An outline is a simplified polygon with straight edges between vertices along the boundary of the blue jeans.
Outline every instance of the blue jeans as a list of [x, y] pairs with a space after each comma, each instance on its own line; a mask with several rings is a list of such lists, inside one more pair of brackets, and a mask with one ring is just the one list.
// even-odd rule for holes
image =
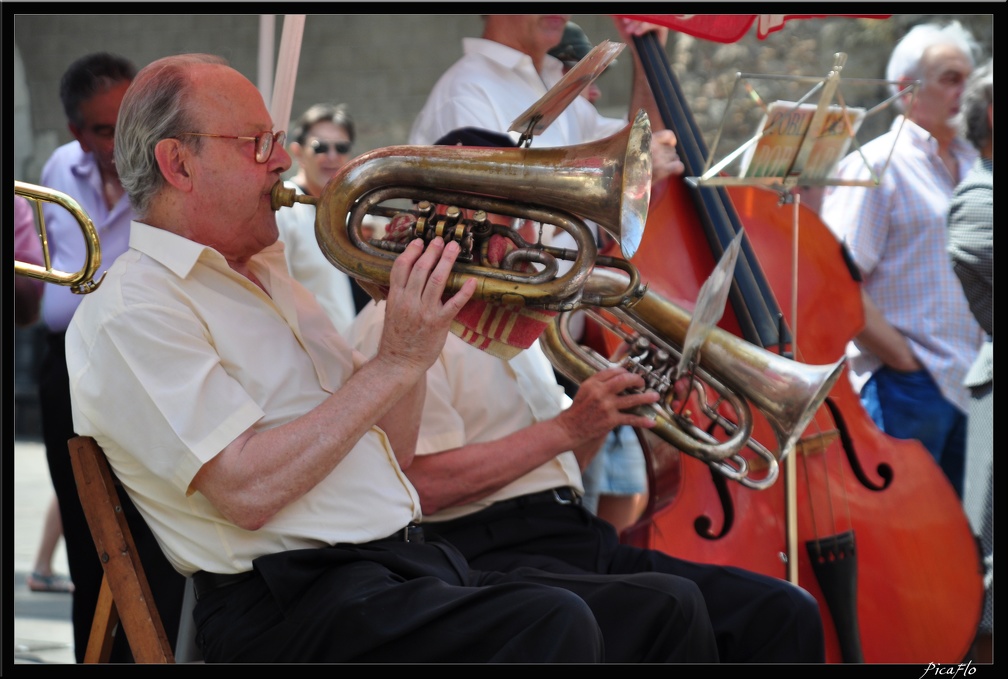
[[633, 428], [626, 426], [620, 426], [609, 433], [602, 448], [582, 474], [585, 491], [583, 503], [592, 512], [596, 514], [600, 495], [632, 495], [646, 492], [648, 488], [647, 470], [644, 454]]
[[967, 415], [943, 397], [934, 381], [926, 370], [903, 372], [884, 367], [874, 373], [861, 390], [860, 400], [875, 424], [888, 435], [902, 439], [917, 439], [924, 445], [944, 472], [958, 495], [962, 497], [964, 481]]

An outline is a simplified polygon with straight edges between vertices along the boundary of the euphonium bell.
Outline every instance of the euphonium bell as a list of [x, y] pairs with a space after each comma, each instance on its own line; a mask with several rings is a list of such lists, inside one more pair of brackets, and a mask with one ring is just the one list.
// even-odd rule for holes
[[[688, 378], [706, 417], [730, 434], [728, 440], [718, 440], [674, 407], [673, 379], [690, 320], [688, 311], [648, 290], [632, 308], [596, 309], [585, 307], [583, 311], [621, 339], [629, 351], [616, 363], [572, 339], [569, 327], [571, 312], [560, 313], [541, 337], [541, 346], [555, 368], [578, 383], [600, 370], [617, 363], [644, 377], [647, 389], [657, 391], [663, 398], [640, 411], [657, 420], [653, 432], [681, 451], [705, 461], [722, 474], [749, 487], [764, 488], [776, 481], [778, 462], [788, 455], [841, 374], [845, 358], [827, 366], [802, 364], [753, 345], [720, 328], [713, 328], [699, 351], [699, 365], [690, 367]], [[750, 404], [766, 417], [777, 438], [779, 453], [774, 454], [752, 438], [753, 419]], [[617, 290], [627, 282], [619, 272], [595, 268], [586, 287]], [[766, 464], [766, 471], [759, 479], [750, 477], [747, 460], [740, 454], [745, 447], [754, 451]], [[735, 415], [732, 420], [718, 411], [726, 404]], [[709, 405], [706, 386], [714, 390], [716, 403]]]
[[[542, 149], [441, 146], [393, 146], [366, 153], [352, 160], [327, 184], [320, 198], [299, 196], [279, 183], [273, 189], [273, 209], [304, 202], [316, 204], [316, 236], [323, 254], [339, 269], [368, 284], [387, 288], [393, 260], [406, 245], [362, 236], [363, 220], [368, 214], [407, 222], [411, 237], [455, 239], [462, 247], [445, 292], [455, 293], [468, 277], [478, 278], [475, 297], [504, 304], [559, 310], [574, 308], [583, 302], [603, 306], [633, 303], [640, 292], [638, 271], [624, 259], [599, 257], [594, 236], [583, 220], [593, 220], [620, 242], [625, 258], [632, 257], [642, 237], [651, 191], [650, 121], [643, 111], [619, 134], [592, 143]], [[571, 233], [578, 247], [572, 251], [523, 240], [514, 229], [492, 223], [489, 213], [554, 225]], [[582, 301], [583, 287], [596, 262], [623, 269], [629, 277], [626, 289]], [[495, 234], [513, 241], [515, 249], [498, 267], [478, 261], [486, 242]], [[565, 274], [558, 275], [558, 258], [575, 262]], [[403, 202], [417, 205], [416, 210], [402, 207]]]
[[[56, 190], [19, 181], [14, 181], [15, 194], [25, 197], [33, 204], [38, 232], [42, 246], [44, 267], [32, 263], [15, 261], [15, 274], [38, 279], [46, 282], [69, 287], [74, 293], [85, 294], [97, 289], [101, 282], [101, 278], [95, 282], [94, 276], [101, 264], [101, 253], [98, 235], [91, 219], [80, 205], [69, 196]], [[85, 243], [85, 259], [80, 270], [72, 274], [52, 269], [44, 219], [41, 207], [42, 201], [59, 205], [71, 213], [80, 226]]]

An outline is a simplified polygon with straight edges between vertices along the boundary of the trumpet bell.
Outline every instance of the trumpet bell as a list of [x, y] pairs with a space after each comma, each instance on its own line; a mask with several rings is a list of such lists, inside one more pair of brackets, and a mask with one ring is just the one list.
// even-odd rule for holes
[[[845, 359], [826, 365], [807, 365], [762, 349], [719, 328], [713, 328], [699, 350], [699, 364], [688, 368], [691, 381], [701, 394], [700, 403], [706, 416], [730, 434], [728, 440], [716, 440], [673, 408], [675, 375], [690, 317], [688, 311], [648, 290], [633, 307], [586, 311], [620, 337], [629, 350], [619, 363], [644, 377], [647, 387], [663, 395], [649, 413], [656, 419], [655, 433], [678, 449], [713, 465], [719, 472], [750, 487], [765, 488], [776, 480], [778, 463], [789, 455], [842, 373]], [[570, 313], [559, 314], [542, 337], [542, 348], [555, 367], [570, 378], [580, 382], [613, 362], [572, 339], [566, 327]], [[768, 420], [779, 446], [776, 455], [752, 437], [752, 407]], [[585, 288], [618, 289], [624, 282], [622, 273], [597, 268]], [[758, 480], [749, 477], [748, 463], [739, 455], [745, 447], [754, 451], [765, 461], [766, 475]], [[706, 386], [714, 390], [717, 405], [706, 409]], [[735, 413], [734, 420], [727, 420], [717, 412], [722, 403]]]

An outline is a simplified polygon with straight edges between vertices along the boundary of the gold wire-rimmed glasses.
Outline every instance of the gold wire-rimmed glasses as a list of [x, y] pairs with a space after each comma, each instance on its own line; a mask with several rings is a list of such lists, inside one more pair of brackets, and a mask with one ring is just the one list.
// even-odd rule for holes
[[206, 133], [190, 132], [182, 132], [183, 135], [254, 141], [256, 148], [255, 159], [257, 163], [264, 163], [268, 161], [271, 156], [274, 145], [284, 146], [286, 138], [286, 131], [275, 132], [271, 131], [265, 131], [256, 136], [238, 136]]

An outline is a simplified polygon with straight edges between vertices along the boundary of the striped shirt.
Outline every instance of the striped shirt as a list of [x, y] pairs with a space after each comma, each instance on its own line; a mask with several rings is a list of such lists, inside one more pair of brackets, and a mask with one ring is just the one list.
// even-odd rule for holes
[[[908, 340], [913, 351], [935, 381], [945, 398], [966, 412], [970, 395], [962, 383], [982, 343], [983, 333], [972, 314], [946, 249], [948, 205], [957, 183], [939, 157], [937, 141], [925, 130], [907, 119], [897, 118], [889, 132], [862, 146], [863, 159], [856, 151], [841, 161], [837, 171], [838, 179], [869, 179], [869, 168], [883, 179], [877, 187], [831, 186], [824, 195], [821, 217], [848, 248], [863, 277], [864, 290], [885, 316]], [[882, 361], [854, 341], [847, 346], [853, 386], [859, 390]], [[957, 139], [951, 149], [959, 168], [958, 176], [965, 176], [978, 154], [969, 144]]]

